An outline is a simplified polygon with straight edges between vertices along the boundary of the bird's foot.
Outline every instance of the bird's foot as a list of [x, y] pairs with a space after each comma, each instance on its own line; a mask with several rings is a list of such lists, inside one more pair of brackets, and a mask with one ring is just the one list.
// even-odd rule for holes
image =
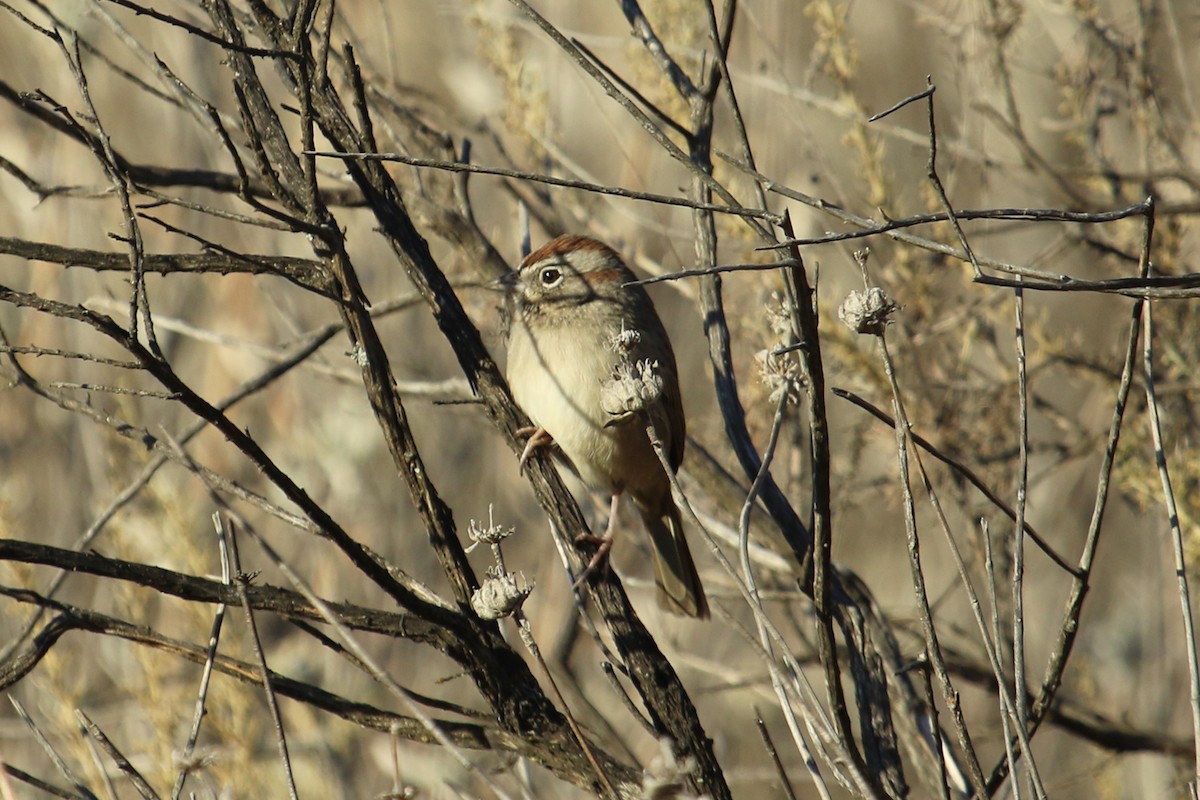
[[519, 428], [514, 435], [519, 438], [529, 437], [519, 459], [519, 472], [523, 473], [528, 461], [538, 449], [554, 445], [554, 439], [545, 429], [539, 426]]
[[612, 549], [617, 522], [620, 492], [616, 492], [612, 495], [609, 519], [604, 533], [601, 537], [588, 533], [582, 533], [576, 536], [574, 541], [576, 545], [590, 543], [597, 547], [596, 552], [571, 588], [576, 589], [596, 570], [602, 567], [607, 570], [609, 563], [609, 554]]
[[582, 572], [573, 584], [572, 589], [579, 589], [587, 579], [598, 569], [607, 569], [609, 565], [609, 557], [613, 544], [613, 540], [610, 529], [604, 536], [597, 536], [587, 533], [582, 533], [575, 537], [574, 541], [576, 545], [588, 543], [595, 545], [597, 549]]

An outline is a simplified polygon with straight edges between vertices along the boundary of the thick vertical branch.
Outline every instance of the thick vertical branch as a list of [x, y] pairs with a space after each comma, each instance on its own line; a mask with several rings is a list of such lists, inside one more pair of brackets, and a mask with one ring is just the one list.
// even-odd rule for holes
[[[842, 742], [848, 756], [861, 768], [866, 766], [855, 740], [842, 684], [834, 625], [836, 615], [850, 631], [859, 628], [849, 597], [840, 590], [836, 602], [832, 593], [839, 579], [832, 569], [832, 517], [830, 478], [833, 469], [825, 404], [825, 383], [819, 336], [819, 317], [816, 294], [810, 286], [799, 248], [791, 246], [791, 258], [797, 264], [786, 274], [800, 347], [799, 352], [806, 381], [812, 464], [812, 545], [804, 554], [802, 579], [811, 595], [817, 612], [818, 652], [824, 673], [827, 693]], [[871, 733], [873, 727], [870, 723], [863, 725], [863, 734], [875, 743], [871, 750], [886, 749], [884, 742], [875, 740]], [[788, 219], [783, 230], [785, 237], [795, 238]], [[876, 770], [863, 769], [863, 773], [875, 777], [881, 765], [875, 764]], [[860, 712], [867, 713], [872, 704], [860, 705]]]

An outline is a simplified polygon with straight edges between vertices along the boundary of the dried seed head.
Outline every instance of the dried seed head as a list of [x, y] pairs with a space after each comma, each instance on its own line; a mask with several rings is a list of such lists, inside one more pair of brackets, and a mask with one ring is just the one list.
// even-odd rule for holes
[[639, 412], [650, 410], [660, 401], [664, 387], [664, 381], [657, 371], [659, 365], [657, 361], [640, 360], [635, 365], [627, 361], [618, 364], [611, 378], [601, 385], [600, 394], [601, 407], [608, 414], [617, 419], [622, 419]]
[[864, 291], [855, 291], [850, 293], [839, 308], [838, 313], [839, 318], [856, 333], [864, 334], [881, 335], [889, 322], [891, 315], [898, 307], [880, 288], [874, 287]]
[[471, 605], [476, 614], [482, 619], [490, 621], [511, 615], [520, 608], [534, 589], [534, 585], [525, 580], [523, 574], [505, 573], [499, 574], [489, 569], [488, 574], [481, 587], [472, 594]]
[[468, 526], [468, 536], [474, 542], [480, 542], [491, 545], [499, 543], [515, 533], [515, 528], [511, 526], [505, 527], [494, 523], [491, 519], [491, 508], [489, 505], [489, 524], [485, 528], [481, 522], [471, 519]]
[[614, 352], [628, 354], [641, 342], [642, 336], [640, 331], [633, 329], [625, 329], [623, 326], [621, 331], [610, 338], [608, 342], [609, 348]]
[[770, 300], [766, 304], [767, 321], [771, 330], [780, 341], [787, 341], [793, 334], [793, 308], [787, 298], [779, 292], [772, 292]]
[[794, 352], [780, 353], [770, 349], [764, 349], [755, 354], [759, 372], [759, 377], [770, 389], [769, 401], [773, 404], [779, 403], [783, 392], [789, 393], [789, 403], [798, 400], [800, 389], [804, 383], [800, 374], [800, 367]]

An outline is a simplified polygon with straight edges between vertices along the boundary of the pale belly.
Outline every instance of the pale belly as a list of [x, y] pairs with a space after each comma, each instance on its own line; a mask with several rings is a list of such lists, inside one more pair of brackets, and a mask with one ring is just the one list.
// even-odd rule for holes
[[600, 393], [602, 383], [610, 378], [618, 356], [589, 337], [585, 338], [574, 330], [536, 335], [515, 321], [509, 347], [507, 373], [515, 399], [532, 420], [550, 434], [586, 483], [616, 494], [631, 486], [638, 495], [657, 496], [667, 487], [666, 476], [650, 444], [640, 420], [604, 427], [612, 418], [601, 408]]

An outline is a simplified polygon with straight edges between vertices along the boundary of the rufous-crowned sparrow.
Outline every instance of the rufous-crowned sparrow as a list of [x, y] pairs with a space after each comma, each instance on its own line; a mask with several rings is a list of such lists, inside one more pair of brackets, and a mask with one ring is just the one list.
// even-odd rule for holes
[[570, 234], [555, 239], [526, 257], [509, 282], [514, 291], [508, 340], [507, 377], [515, 399], [537, 426], [521, 458], [522, 466], [535, 448], [554, 442], [584, 482], [612, 493], [610, 521], [602, 543], [602, 555], [610, 546], [620, 495], [631, 496], [650, 534], [660, 606], [674, 613], [703, 618], [709, 616], [707, 601], [684, 534], [680, 513], [672, 497], [669, 480], [650, 442], [642, 415], [615, 417], [602, 402], [602, 387], [622, 362], [658, 362], [655, 371], [662, 383], [660, 424], [655, 427], [673, 472], [683, 460], [686, 435], [676, 362], [669, 338], [648, 294], [642, 287], [626, 285], [637, 279], [614, 250], [595, 239]]

